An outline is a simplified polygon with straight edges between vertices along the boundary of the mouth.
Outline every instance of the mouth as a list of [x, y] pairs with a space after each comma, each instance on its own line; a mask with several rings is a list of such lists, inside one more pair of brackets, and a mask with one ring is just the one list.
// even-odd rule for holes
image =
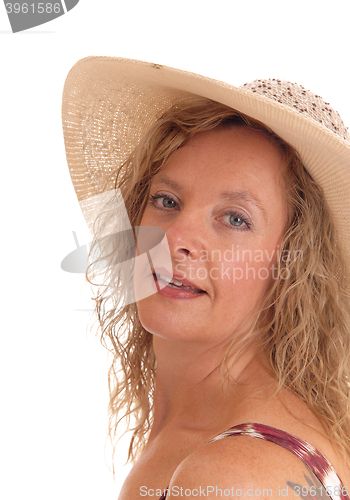
[[188, 280], [180, 280], [175, 278], [171, 278], [168, 276], [156, 273], [153, 273], [153, 276], [156, 282], [165, 284], [167, 287], [179, 290], [196, 294], [207, 293], [203, 290], [198, 288], [193, 284], [189, 284]]

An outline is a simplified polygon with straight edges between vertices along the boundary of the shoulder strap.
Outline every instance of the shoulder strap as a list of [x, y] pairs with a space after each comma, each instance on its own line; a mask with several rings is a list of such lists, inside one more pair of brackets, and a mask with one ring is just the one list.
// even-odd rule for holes
[[207, 444], [220, 439], [237, 435], [245, 435], [255, 437], [272, 442], [281, 446], [288, 450], [303, 461], [305, 464], [318, 479], [324, 488], [329, 497], [333, 500], [348, 500], [348, 494], [336, 472], [330, 463], [315, 447], [299, 438], [279, 429], [264, 424], [254, 423], [245, 423], [230, 428], [209, 441]]

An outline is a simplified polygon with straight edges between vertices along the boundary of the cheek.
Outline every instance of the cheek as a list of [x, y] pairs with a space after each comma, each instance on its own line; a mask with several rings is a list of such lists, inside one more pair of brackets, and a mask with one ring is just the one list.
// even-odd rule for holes
[[231, 297], [233, 300], [240, 301], [251, 301], [249, 302], [261, 301], [263, 294], [269, 290], [277, 276], [277, 253], [272, 250], [269, 254], [269, 258], [261, 259], [261, 253], [255, 255], [252, 253], [236, 256], [235, 262], [222, 262], [218, 264], [212, 274], [217, 277], [216, 282], [221, 281], [220, 287], [223, 293], [227, 298]]

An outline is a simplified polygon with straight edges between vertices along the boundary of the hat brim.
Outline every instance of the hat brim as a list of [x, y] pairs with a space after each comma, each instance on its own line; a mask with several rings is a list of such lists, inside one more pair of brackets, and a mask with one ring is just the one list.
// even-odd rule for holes
[[88, 57], [77, 62], [68, 74], [63, 91], [62, 116], [66, 154], [73, 185], [87, 221], [92, 216], [89, 200], [106, 189], [106, 179], [126, 158], [157, 118], [173, 104], [194, 96], [200, 96], [222, 103], [262, 122], [293, 147], [299, 154], [305, 167], [324, 191], [326, 199], [333, 214], [341, 247], [349, 264], [350, 260], [350, 144], [318, 122], [290, 107], [255, 93], [244, 87], [237, 87], [199, 75], [155, 64], [128, 59], [107, 57]]

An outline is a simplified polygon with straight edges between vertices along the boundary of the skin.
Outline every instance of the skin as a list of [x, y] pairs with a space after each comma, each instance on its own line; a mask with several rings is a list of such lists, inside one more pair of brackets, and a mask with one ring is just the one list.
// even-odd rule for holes
[[[272, 488], [277, 498], [279, 489], [289, 484], [305, 485], [305, 467], [299, 459], [276, 444], [243, 436], [216, 441], [205, 446], [210, 439], [232, 426], [245, 422], [261, 422], [287, 431], [311, 443], [330, 460], [347, 485], [350, 473], [339, 460], [328, 439], [321, 434], [325, 429], [298, 397], [284, 389], [275, 395], [276, 381], [269, 371], [265, 356], [253, 343], [239, 359], [233, 363], [237, 350], [233, 349], [227, 363], [232, 365], [231, 375], [240, 383], [222, 386], [220, 362], [230, 343], [248, 330], [252, 323], [251, 316], [257, 312], [264, 295], [273, 282], [272, 266], [276, 263], [277, 251], [286, 228], [287, 208], [283, 184], [283, 166], [281, 152], [263, 133], [239, 126], [199, 133], [171, 156], [152, 182], [150, 192], [152, 196], [162, 195], [146, 207], [141, 224], [160, 227], [166, 231], [174, 272], [181, 271], [205, 293], [186, 299], [170, 298], [158, 293], [139, 301], [137, 305], [141, 323], [152, 334], [157, 366], [154, 421], [146, 447], [126, 480], [119, 500], [140, 498], [140, 485], [153, 492], [144, 498], [160, 498], [155, 494], [169, 485], [192, 489], [200, 486], [217, 485], [223, 488]], [[223, 259], [224, 251], [233, 248], [250, 252], [253, 258], [243, 262], [235, 256], [234, 260]], [[222, 198], [220, 193], [244, 191], [259, 201], [259, 208], [246, 197]], [[243, 270], [242, 278], [234, 281], [231, 276], [234, 268]], [[286, 405], [308, 424], [301, 423], [287, 410]], [[214, 279], [222, 265], [227, 272], [219, 279]], [[255, 271], [244, 274], [246, 264]], [[290, 487], [290, 498], [297, 497]], [[268, 277], [261, 270], [270, 270]], [[217, 498], [214, 493], [206, 498]], [[234, 212], [234, 218], [226, 212]]]

